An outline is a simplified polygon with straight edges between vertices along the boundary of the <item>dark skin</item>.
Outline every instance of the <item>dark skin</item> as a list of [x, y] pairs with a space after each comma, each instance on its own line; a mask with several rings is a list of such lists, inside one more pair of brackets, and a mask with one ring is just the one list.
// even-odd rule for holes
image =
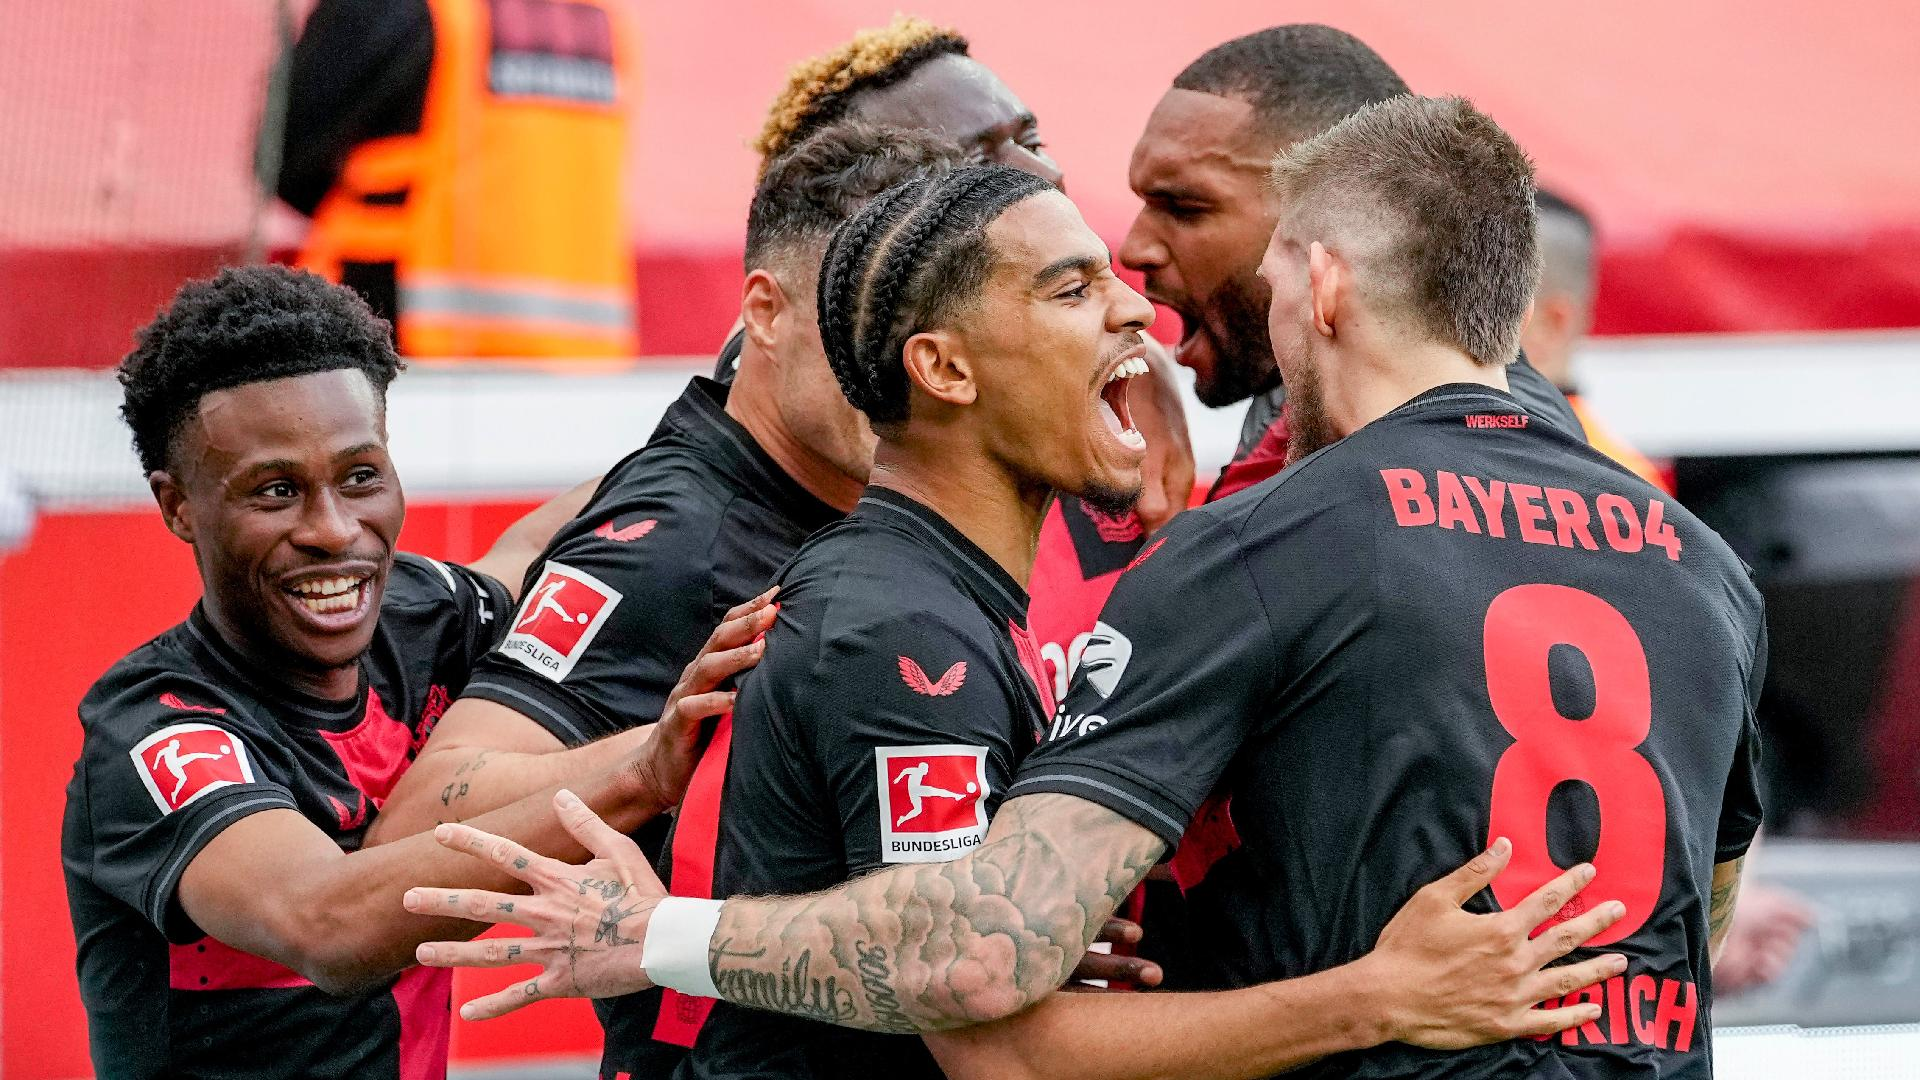
[[[170, 466], [148, 478], [169, 530], [194, 546], [208, 616], [224, 640], [262, 672], [308, 694], [345, 701], [360, 691], [359, 659], [371, 643], [404, 512], [404, 498], [387, 451], [383, 398], [356, 368], [244, 384], [205, 395], [171, 447]], [[405, 915], [399, 894], [424, 874], [460, 887], [511, 887], [511, 878], [447, 856], [429, 833], [350, 853], [298, 811], [275, 808], [246, 816], [221, 831], [193, 858], [180, 879], [178, 902], [198, 927], [227, 944], [286, 965], [330, 992], [350, 992], [375, 984], [407, 966], [419, 941], [477, 932], [477, 924]], [[715, 634], [669, 701], [660, 725], [575, 790], [631, 829], [678, 800], [703, 718], [722, 710], [729, 695], [711, 693], [719, 682], [752, 663], [752, 621], [742, 612]], [[587, 496], [590, 485], [565, 494], [515, 524], [476, 567], [514, 581]], [[554, 854], [580, 851], [548, 811], [553, 786], [480, 818]], [[297, 597], [293, 586], [323, 580], [333, 595]], [[686, 701], [706, 701], [706, 709], [681, 709]]]
[[1256, 272], [1275, 225], [1277, 208], [1265, 182], [1269, 161], [1284, 142], [1261, 128], [1245, 100], [1173, 88], [1161, 98], [1136, 144], [1129, 167], [1129, 184], [1144, 203], [1118, 253], [1121, 263], [1144, 274], [1146, 296], [1177, 311], [1184, 325], [1175, 360], [1195, 371], [1197, 396], [1209, 406], [1224, 406], [1273, 388], [1279, 381], [1265, 322], [1271, 294]]
[[[387, 452], [384, 403], [364, 374], [351, 368], [249, 384], [208, 394], [173, 443], [169, 469], [153, 472], [148, 480], [170, 532], [192, 545], [205, 588], [204, 609], [223, 639], [263, 670], [276, 671], [297, 690], [338, 701], [358, 692], [358, 660], [370, 644], [405, 510], [404, 495]], [[303, 584], [361, 581], [345, 594], [346, 610], [315, 612], [294, 594]]]
[[949, 54], [927, 61], [901, 82], [860, 96], [856, 112], [861, 119], [891, 127], [939, 130], [984, 161], [997, 162], [1039, 176], [1064, 189], [1062, 171], [1044, 149], [1034, 114], [988, 67], [969, 57]]

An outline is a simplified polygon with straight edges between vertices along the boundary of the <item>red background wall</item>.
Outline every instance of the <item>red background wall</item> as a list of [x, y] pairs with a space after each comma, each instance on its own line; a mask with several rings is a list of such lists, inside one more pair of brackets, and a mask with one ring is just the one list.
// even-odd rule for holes
[[[74, 974], [74, 947], [60, 867], [59, 841], [65, 789], [82, 740], [74, 708], [92, 682], [121, 656], [184, 617], [199, 594], [189, 550], [163, 530], [154, 511], [55, 514], [41, 519], [28, 545], [0, 559], [0, 784], [0, 981], [0, 1073], [14, 1080], [90, 1076], [85, 1023]], [[597, 1054], [600, 1032], [586, 1003], [553, 1000], [486, 1024], [454, 1023], [454, 1058], [469, 1062], [558, 1053]], [[402, 540], [408, 550], [455, 560], [473, 558], [530, 503], [484, 502], [471, 504], [413, 503]], [[461, 972], [454, 999], [461, 1002], [511, 982], [513, 972]]]

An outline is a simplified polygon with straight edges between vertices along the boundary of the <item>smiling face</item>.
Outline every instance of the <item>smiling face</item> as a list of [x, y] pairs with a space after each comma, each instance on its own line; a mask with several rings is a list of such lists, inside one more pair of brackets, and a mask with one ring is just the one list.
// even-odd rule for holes
[[383, 400], [363, 373], [354, 368], [252, 383], [207, 394], [173, 444], [174, 472], [155, 473], [152, 482], [171, 530], [194, 545], [208, 615], [229, 643], [310, 691], [336, 696], [354, 691], [357, 659], [369, 648], [404, 512], [404, 497], [387, 452]]
[[985, 235], [994, 255], [993, 268], [975, 303], [961, 316], [955, 331], [978, 389], [972, 410], [986, 451], [1014, 475], [1032, 483], [1079, 496], [1113, 511], [1130, 507], [1139, 494], [1146, 443], [1134, 427], [1126, 401], [1127, 380], [1146, 371], [1142, 333], [1154, 318], [1151, 304], [1112, 274], [1109, 253], [1070, 201], [1058, 193], [1044, 192], [1015, 203], [989, 226]]
[[932, 130], [952, 139], [979, 162], [996, 162], [1036, 175], [1056, 186], [1062, 186], [1062, 171], [1045, 151], [1034, 115], [988, 67], [964, 55], [946, 54], [927, 61], [901, 82], [861, 94], [854, 112], [862, 120], [889, 127]]
[[1162, 97], [1133, 151], [1128, 183], [1144, 203], [1119, 252], [1123, 264], [1144, 274], [1147, 296], [1179, 313], [1183, 324], [1176, 360], [1196, 373], [1196, 395], [1208, 406], [1225, 406], [1271, 389], [1280, 382], [1266, 328], [1268, 291], [1256, 272], [1274, 224], [1274, 206], [1265, 178], [1274, 140], [1258, 128], [1251, 104], [1237, 99], [1175, 88]]

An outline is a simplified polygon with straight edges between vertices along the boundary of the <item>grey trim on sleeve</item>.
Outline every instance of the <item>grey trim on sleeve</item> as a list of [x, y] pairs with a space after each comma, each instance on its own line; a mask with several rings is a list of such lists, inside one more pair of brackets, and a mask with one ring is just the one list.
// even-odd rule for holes
[[1178, 836], [1185, 832], [1181, 824], [1152, 805], [1122, 789], [1099, 781], [1071, 774], [1050, 773], [1022, 778], [1009, 788], [1008, 797], [1018, 794], [1021, 787], [1031, 784], [1048, 783], [1067, 783], [1083, 785], [1106, 793], [1142, 810], [1158, 821], [1165, 824], [1170, 834]]
[[469, 682], [464, 692], [470, 694], [475, 690], [484, 689], [505, 695], [525, 704], [555, 722], [577, 740], [577, 745], [582, 745], [593, 740], [574, 723], [538, 699], [510, 686], [490, 681]]
[[148, 914], [155, 927], [165, 932], [165, 910], [167, 900], [171, 898], [188, 861], [198, 853], [208, 833], [229, 819], [262, 809], [278, 807], [298, 810], [297, 806], [289, 797], [275, 793], [263, 793], [237, 799], [204, 818], [189, 839], [169, 861], [155, 880]]

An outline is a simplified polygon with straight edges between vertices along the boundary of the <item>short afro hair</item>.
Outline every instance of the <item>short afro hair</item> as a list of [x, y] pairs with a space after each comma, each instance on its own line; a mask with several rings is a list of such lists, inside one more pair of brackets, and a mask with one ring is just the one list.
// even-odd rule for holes
[[187, 282], [153, 320], [136, 333], [136, 345], [117, 368], [124, 394], [121, 414], [132, 430], [134, 449], [147, 473], [169, 469], [174, 440], [207, 393], [257, 382], [347, 368], [360, 369], [382, 396], [403, 365], [392, 346], [390, 324], [376, 316], [357, 293], [307, 272], [272, 264], [223, 269], [216, 277]]
[[1333, 126], [1359, 109], [1410, 92], [1403, 79], [1370, 47], [1349, 33], [1320, 24], [1287, 24], [1251, 33], [1214, 47], [1185, 68], [1173, 81], [1174, 88], [1247, 101], [1264, 130], [1284, 145], [1308, 138]]
[[910, 394], [902, 353], [907, 338], [938, 326], [975, 300], [993, 268], [993, 253], [986, 236], [988, 227], [1012, 206], [1032, 196], [1058, 190], [1043, 178], [999, 164], [982, 164], [907, 181], [874, 199], [835, 230], [822, 261], [817, 300], [823, 349], [847, 398], [879, 431], [908, 421]]
[[899, 13], [888, 26], [858, 31], [850, 41], [829, 52], [804, 60], [790, 71], [787, 84], [771, 106], [762, 131], [753, 146], [761, 156], [763, 175], [772, 161], [816, 131], [845, 117], [859, 94], [905, 80], [929, 60], [946, 55], [968, 55], [969, 42], [955, 30]]
[[787, 284], [811, 286], [817, 276], [820, 250], [836, 227], [879, 193], [910, 179], [943, 173], [964, 163], [967, 157], [957, 144], [931, 131], [894, 129], [849, 118], [814, 132], [769, 164], [759, 181], [749, 210], [745, 249], [745, 268], [749, 272], [798, 255], [805, 279]]

